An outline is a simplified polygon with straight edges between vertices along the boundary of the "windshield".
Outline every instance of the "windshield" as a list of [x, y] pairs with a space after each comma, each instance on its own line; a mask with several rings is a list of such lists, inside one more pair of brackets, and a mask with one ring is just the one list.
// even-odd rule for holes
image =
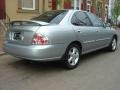
[[58, 10], [54, 11], [49, 11], [44, 13], [37, 17], [31, 19], [34, 20], [41, 21], [49, 23], [52, 23], [59, 24], [65, 16], [67, 14], [68, 10]]

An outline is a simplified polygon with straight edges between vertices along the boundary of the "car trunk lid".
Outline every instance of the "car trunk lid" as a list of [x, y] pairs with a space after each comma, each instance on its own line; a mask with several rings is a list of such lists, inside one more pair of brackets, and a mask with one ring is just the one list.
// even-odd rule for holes
[[48, 23], [37, 21], [32, 21], [28, 20], [30, 21], [14, 21], [10, 23], [10, 27], [7, 33], [6, 38], [9, 43], [11, 43], [23, 45], [31, 45], [32, 41], [33, 38], [36, 32], [41, 26], [45, 26], [49, 24]]

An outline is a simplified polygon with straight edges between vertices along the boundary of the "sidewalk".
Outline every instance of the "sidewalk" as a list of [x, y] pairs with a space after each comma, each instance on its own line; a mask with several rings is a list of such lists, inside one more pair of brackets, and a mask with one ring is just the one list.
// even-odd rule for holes
[[3, 47], [4, 36], [2, 35], [0, 35], [0, 55], [4, 54]]
[[2, 29], [3, 29], [0, 25], [0, 55], [6, 54], [5, 53], [3, 49], [4, 36], [4, 33]]

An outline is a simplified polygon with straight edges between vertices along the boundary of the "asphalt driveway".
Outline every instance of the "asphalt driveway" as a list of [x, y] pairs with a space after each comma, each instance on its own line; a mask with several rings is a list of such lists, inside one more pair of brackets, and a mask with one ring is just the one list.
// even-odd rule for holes
[[[0, 90], [120, 90], [120, 46], [119, 44], [118, 49], [116, 52], [109, 52], [102, 50], [89, 54], [83, 56], [79, 67], [73, 70], [65, 70], [60, 63], [56, 62], [43, 62], [45, 63], [37, 62], [30, 62], [32, 63], [27, 62], [24, 60], [13, 57], [9, 55], [6, 55], [0, 56]], [[120, 45], [120, 40], [119, 43]]]

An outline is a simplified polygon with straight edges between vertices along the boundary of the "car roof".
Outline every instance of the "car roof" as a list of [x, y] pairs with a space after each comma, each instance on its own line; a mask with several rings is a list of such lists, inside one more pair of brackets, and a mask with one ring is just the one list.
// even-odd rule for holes
[[69, 11], [73, 11], [73, 12], [77, 11], [88, 12], [88, 11], [81, 10], [73, 9], [63, 9], [61, 10], [51, 10], [54, 11], [63, 11], [64, 10]]
[[88, 11], [80, 10], [71, 9], [67, 9], [65, 10], [72, 11], [79, 11], [86, 12]]

